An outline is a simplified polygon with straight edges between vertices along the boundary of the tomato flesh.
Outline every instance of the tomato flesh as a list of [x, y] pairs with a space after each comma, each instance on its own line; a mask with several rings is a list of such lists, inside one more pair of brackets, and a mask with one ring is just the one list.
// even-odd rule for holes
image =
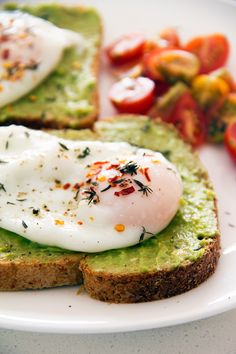
[[212, 35], [196, 37], [191, 40], [185, 45], [184, 49], [196, 55], [199, 59], [201, 64], [200, 73], [205, 74], [217, 69], [225, 65], [229, 55], [229, 44], [227, 39], [224, 35], [220, 34], [214, 34]]
[[136, 59], [140, 57], [143, 53], [145, 43], [145, 39], [143, 35], [134, 33], [133, 33], [122, 36], [115, 41], [107, 48], [106, 52], [109, 59], [112, 64], [117, 65], [125, 64], [126, 63]]
[[235, 162], [236, 162], [236, 121], [232, 123], [227, 127], [225, 135], [225, 144], [230, 155]]
[[119, 112], [126, 113], [146, 113], [153, 103], [154, 97], [155, 87], [155, 83], [151, 80], [147, 78], [143, 77], [135, 78], [125, 78], [114, 84], [111, 89], [109, 95], [110, 100]]
[[191, 53], [181, 50], [165, 49], [160, 50], [156, 50], [150, 53], [146, 56], [144, 65], [146, 69], [147, 75], [154, 79], [166, 81], [170, 83], [173, 83], [177, 81], [189, 81], [195, 76], [196, 76], [199, 70], [199, 61], [197, 57]]
[[199, 146], [206, 141], [206, 125], [205, 118], [203, 114], [189, 92], [187, 92], [182, 95], [173, 108], [171, 114], [165, 120], [172, 123], [176, 126], [180, 133], [183, 138], [195, 147]]

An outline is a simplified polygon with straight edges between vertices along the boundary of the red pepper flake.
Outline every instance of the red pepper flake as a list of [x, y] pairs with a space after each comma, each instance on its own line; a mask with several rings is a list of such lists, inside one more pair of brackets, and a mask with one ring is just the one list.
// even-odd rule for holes
[[96, 165], [101, 165], [109, 163], [109, 161], [97, 161], [92, 164]]
[[69, 183], [67, 183], [63, 185], [63, 189], [66, 190], [70, 188], [71, 184]]
[[108, 179], [108, 183], [112, 184], [113, 183], [116, 181], [117, 181], [117, 179], [121, 177], [118, 176], [114, 176], [114, 177]]
[[148, 173], [149, 168], [147, 166], [144, 170], [144, 174], [148, 182], [152, 181], [151, 180], [150, 177]]
[[6, 48], [6, 49], [3, 50], [2, 55], [2, 59], [6, 60], [7, 59], [8, 59], [10, 54], [10, 50]]
[[120, 165], [121, 164], [112, 164], [106, 169], [108, 170], [113, 169], [117, 169]]
[[119, 197], [119, 196], [123, 195], [122, 196], [128, 195], [134, 192], [135, 192], [135, 188], [132, 186], [127, 188], [120, 190], [122, 191], [116, 192], [115, 191], [114, 195]]
[[73, 187], [73, 189], [77, 190], [81, 187], [83, 183], [79, 184], [81, 183], [75, 183]]
[[102, 170], [102, 168], [98, 168], [95, 172], [89, 172], [86, 176], [86, 178], [93, 177], [93, 176], [97, 176]]
[[83, 225], [83, 221], [79, 221], [81, 220], [77, 221], [78, 226], [79, 225]]

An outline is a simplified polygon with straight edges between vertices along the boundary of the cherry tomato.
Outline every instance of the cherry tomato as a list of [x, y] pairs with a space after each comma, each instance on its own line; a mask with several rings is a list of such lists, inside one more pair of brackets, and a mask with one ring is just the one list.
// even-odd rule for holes
[[214, 35], [202, 36], [194, 38], [187, 43], [184, 49], [196, 55], [199, 59], [201, 63], [200, 73], [205, 74], [203, 73], [208, 73], [221, 67], [224, 66], [228, 58], [229, 52], [229, 44], [227, 39], [224, 35], [220, 34], [212, 34]]
[[230, 155], [236, 163], [236, 121], [235, 121], [229, 125], [226, 130], [225, 137], [225, 142], [227, 149], [228, 150]]
[[147, 75], [154, 79], [159, 80], [163, 80], [172, 83], [176, 82], [180, 80], [189, 81], [196, 76], [199, 70], [199, 63], [198, 58], [194, 55], [185, 51], [181, 50], [156, 50], [146, 55], [144, 59], [144, 66], [146, 70]]
[[194, 79], [192, 83], [192, 87], [193, 95], [199, 105], [204, 112], [209, 112], [213, 106], [221, 106], [230, 90], [228, 84], [224, 80], [219, 77], [203, 74], [204, 75], [199, 75]]
[[144, 113], [150, 108], [152, 104], [154, 99], [155, 83], [151, 80], [147, 78], [143, 77], [137, 78], [125, 78], [114, 84], [110, 90], [109, 97], [114, 106], [121, 112], [126, 113]]
[[235, 84], [234, 79], [228, 68], [224, 67], [222, 67], [218, 69], [212, 72], [211, 72], [210, 76], [219, 78], [223, 80], [228, 84], [230, 91], [235, 91]]
[[132, 60], [134, 60], [140, 57], [143, 53], [144, 46], [145, 42], [145, 39], [143, 35], [135, 33], [131, 33], [119, 38], [115, 41], [108, 47], [106, 52], [111, 63], [117, 65], [124, 64]]
[[206, 141], [206, 125], [204, 116], [189, 92], [185, 92], [177, 102], [174, 107], [170, 115], [167, 120], [167, 121], [172, 123], [176, 126], [180, 133], [182, 137], [192, 145], [196, 147], [200, 145]]
[[181, 47], [180, 40], [179, 36], [175, 28], [169, 27], [161, 31], [159, 35], [159, 38], [161, 42], [163, 47], [168, 48], [174, 49], [178, 49]]

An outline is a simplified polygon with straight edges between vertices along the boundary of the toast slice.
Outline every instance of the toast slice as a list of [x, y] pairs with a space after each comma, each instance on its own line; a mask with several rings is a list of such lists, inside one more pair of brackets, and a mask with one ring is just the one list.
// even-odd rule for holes
[[[215, 271], [220, 252], [219, 231], [218, 227], [215, 194], [206, 172], [196, 155], [187, 144], [180, 139], [176, 130], [160, 121], [151, 121], [147, 117], [131, 116], [119, 116], [110, 119], [98, 122], [95, 127], [95, 131], [82, 130], [77, 132], [73, 131], [71, 138], [84, 139], [98, 139], [106, 141], [125, 141], [138, 146], [160, 151], [168, 157], [177, 167], [182, 177], [184, 187], [184, 191], [180, 209], [175, 217], [165, 230], [148, 240], [128, 248], [108, 251], [96, 254], [85, 254], [44, 247], [23, 239], [4, 230], [0, 234], [0, 289], [11, 290], [15, 289], [38, 288], [70, 284], [74, 284], [83, 277], [85, 288], [92, 297], [105, 301], [119, 303], [129, 303], [155, 300], [179, 294], [195, 287], [205, 280]], [[18, 269], [29, 269], [24, 278], [19, 282]], [[63, 279], [57, 278], [62, 268]], [[66, 131], [66, 137], [70, 137], [70, 131]], [[7, 278], [3, 275], [9, 270]], [[57, 132], [62, 136], [63, 132]], [[13, 251], [16, 250], [17, 257]]]
[[60, 27], [72, 30], [81, 34], [85, 40], [85, 49], [73, 47], [66, 50], [62, 59], [59, 64], [51, 74], [38, 86], [31, 92], [15, 102], [0, 109], [0, 125], [17, 124], [23, 124], [30, 127], [37, 128], [49, 127], [58, 129], [65, 128], [75, 128], [90, 127], [98, 115], [99, 110], [97, 81], [99, 62], [99, 53], [101, 42], [102, 24], [98, 13], [94, 9], [81, 7], [66, 7], [56, 4], [43, 4], [34, 6], [9, 4], [4, 6], [6, 10], [14, 10], [18, 9], [36, 16], [41, 17], [51, 22]]

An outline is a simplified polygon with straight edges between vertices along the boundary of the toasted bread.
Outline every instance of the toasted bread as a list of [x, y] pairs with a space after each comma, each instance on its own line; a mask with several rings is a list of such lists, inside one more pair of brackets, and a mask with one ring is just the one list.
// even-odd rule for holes
[[[215, 195], [207, 174], [196, 155], [189, 146], [180, 139], [176, 130], [160, 121], [152, 121], [145, 117], [133, 116], [120, 116], [98, 122], [93, 133], [89, 131], [73, 131], [72, 138], [85, 139], [98, 139], [106, 141], [125, 141], [138, 146], [161, 151], [176, 165], [182, 177], [184, 187], [184, 191], [180, 209], [175, 217], [165, 230], [148, 240], [141, 242], [136, 246], [94, 254], [83, 254], [50, 248], [50, 257], [41, 256], [48, 253], [48, 248], [34, 244], [16, 235], [3, 231], [7, 236], [7, 240], [12, 246], [4, 252], [2, 238], [0, 233], [1, 258], [0, 263], [0, 288], [6, 290], [32, 288], [38, 288], [68, 284], [74, 284], [81, 279], [81, 270], [85, 288], [91, 296], [100, 300], [117, 303], [150, 301], [172, 296], [192, 289], [208, 278], [215, 271], [220, 252], [219, 231], [218, 227]], [[17, 270], [29, 268], [38, 264], [34, 271], [25, 273], [27, 277], [15, 286], [17, 279]], [[21, 243], [20, 256], [15, 259], [13, 249], [19, 249], [18, 242]], [[60, 267], [64, 270], [63, 280], [58, 276]], [[34, 247], [32, 257], [28, 258], [26, 253]], [[8, 277], [4, 277], [4, 268], [9, 270]], [[51, 269], [53, 276], [47, 276], [47, 269]], [[57, 262], [49, 260], [56, 255]], [[66, 132], [68, 138], [71, 131]], [[66, 280], [65, 272], [69, 274]], [[9, 281], [10, 276], [14, 281]]]
[[18, 5], [11, 4], [4, 7], [9, 11], [18, 9], [31, 14], [48, 20], [58, 26], [75, 31], [83, 36], [85, 48], [70, 48], [66, 50], [62, 59], [59, 64], [51, 74], [38, 86], [28, 94], [13, 103], [1, 108], [0, 113], [0, 125], [21, 124], [35, 128], [43, 128], [47, 127], [59, 129], [66, 128], [78, 128], [91, 127], [99, 112], [98, 91], [97, 82], [99, 63], [99, 53], [101, 42], [102, 25], [101, 20], [98, 14], [94, 9], [81, 7], [66, 7], [56, 4], [43, 4], [34, 6]]

